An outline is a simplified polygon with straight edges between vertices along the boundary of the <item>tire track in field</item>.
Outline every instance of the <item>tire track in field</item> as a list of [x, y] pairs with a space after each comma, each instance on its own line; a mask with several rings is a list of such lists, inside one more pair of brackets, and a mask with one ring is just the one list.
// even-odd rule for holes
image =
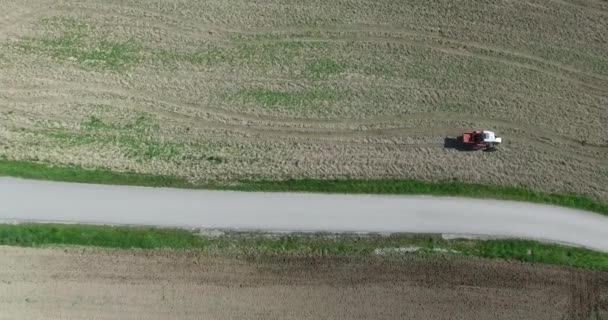
[[[328, 120], [329, 128], [307, 128], [266, 126], [258, 124], [249, 124], [221, 123], [216, 120], [211, 120], [185, 114], [158, 106], [143, 108], [137, 105], [132, 109], [142, 112], [151, 112], [161, 118], [164, 124], [170, 123], [177, 126], [220, 131], [233, 134], [238, 133], [252, 139], [261, 139], [274, 141], [289, 140], [300, 140], [335, 143], [340, 144], [363, 144], [367, 145], [380, 144], [385, 145], [390, 144], [413, 147], [443, 147], [443, 142], [432, 143], [404, 143], [390, 140], [396, 138], [437, 137], [450, 136], [454, 137], [462, 132], [465, 128], [447, 125], [419, 128], [401, 127], [397, 125], [386, 128], [358, 129], [347, 128], [337, 129]], [[419, 113], [410, 115], [387, 118], [394, 122], [418, 119], [432, 119], [436, 123], [453, 123], [457, 121], [469, 123], [473, 126], [484, 127], [499, 127], [525, 131], [530, 133], [528, 139], [543, 145], [543, 149], [556, 153], [571, 155], [582, 161], [596, 163], [600, 159], [604, 159], [608, 154], [608, 147], [588, 145], [584, 149], [600, 153], [593, 155], [584, 155], [579, 152], [556, 147], [555, 142], [580, 147], [580, 142], [565, 136], [560, 136], [553, 132], [506, 121], [480, 118], [459, 113]], [[21, 102], [36, 103], [63, 103], [72, 101], [64, 97], [55, 98], [49, 97], [21, 98]], [[64, 121], [65, 117], [30, 112], [26, 114], [36, 118], [49, 119], [57, 121]], [[363, 123], [381, 125], [378, 119], [366, 119]], [[113, 100], [94, 99], [94, 102], [100, 102], [111, 105]], [[75, 102], [87, 101], [87, 99], [75, 98]], [[389, 140], [379, 143], [373, 140]], [[362, 124], [358, 122], [353, 125]]]
[[[237, 139], [255, 141], [259, 140], [281, 142], [289, 141], [296, 142], [307, 142], [328, 143], [338, 145], [395, 145], [405, 147], [443, 147], [443, 142], [430, 143], [426, 142], [417, 143], [413, 142], [385, 141], [381, 142], [377, 141], [390, 139], [396, 136], [387, 136], [383, 131], [373, 131], [371, 135], [364, 131], [347, 131], [343, 132], [314, 130], [308, 131], [290, 129], [249, 127], [220, 124], [215, 122], [187, 117], [175, 118], [176, 114], [165, 113], [156, 115], [161, 116], [162, 123], [191, 128], [201, 129], [206, 132], [211, 131], [217, 133], [213, 135], [204, 134], [204, 139], [215, 138], [235, 140], [234, 134], [239, 134]], [[64, 117], [44, 113], [30, 112], [20, 109], [16, 109], [0, 105], [0, 110], [6, 110], [34, 118], [60, 122], [66, 121]], [[400, 129], [399, 133], [408, 134], [408, 138], [419, 136], [427, 137], [430, 130], [445, 131], [444, 127], [439, 128], [413, 129]], [[53, 129], [36, 128], [28, 126], [31, 132], [53, 132]], [[217, 135], [219, 131], [223, 135]]]
[[[320, 129], [342, 125], [367, 125], [394, 120], [393, 116], [344, 120], [336, 119], [294, 118], [246, 113], [228, 110], [223, 108], [188, 102], [164, 96], [159, 96], [148, 91], [129, 89], [122, 87], [104, 84], [88, 84], [77, 82], [36, 78], [31, 79], [46, 82], [37, 86], [31, 84], [18, 86], [14, 85], [10, 88], [0, 88], [0, 92], [11, 94], [34, 91], [39, 92], [49, 91], [65, 93], [72, 91], [82, 91], [89, 94], [108, 94], [113, 95], [122, 100], [134, 98], [145, 102], [170, 106], [174, 111], [186, 116], [197, 117], [204, 115], [210, 115], [222, 118], [228, 121], [245, 121], [266, 123], [270, 126], [281, 126], [286, 127], [291, 126], [316, 128]], [[48, 96], [28, 99], [28, 103], [50, 103], [52, 98]], [[415, 116], [407, 119], [422, 119], [431, 115], [420, 113], [419, 117]], [[74, 94], [75, 102], [84, 101], [82, 97], [75, 98], [79, 95]], [[199, 111], [187, 114], [175, 110]], [[66, 97], [61, 96], [57, 102], [65, 101]], [[13, 102], [21, 98], [11, 97]]]
[[[19, 88], [14, 87], [8, 91], [37, 91], [53, 89], [57, 90], [82, 91], [91, 94], [109, 94], [117, 97], [110, 100], [106, 98], [84, 98], [79, 94], [74, 94], [73, 102], [91, 102], [112, 105], [116, 100], [121, 101], [137, 99], [148, 103], [147, 105], [137, 105], [138, 111], [157, 114], [169, 119], [189, 120], [194, 119], [199, 122], [205, 122], [208, 127], [230, 130], [239, 129], [243, 132], [250, 132], [258, 134], [263, 131], [276, 132], [296, 131], [302, 133], [310, 133], [321, 132], [325, 135], [340, 134], [344, 136], [349, 132], [353, 132], [360, 137], [362, 133], [366, 132], [373, 136], [374, 131], [404, 129], [398, 125], [391, 128], [366, 128], [372, 126], [390, 125], [413, 120], [456, 121], [474, 124], [476, 123], [525, 130], [529, 132], [541, 132], [544, 136], [571, 145], [580, 145], [580, 141], [569, 136], [561, 135], [550, 130], [546, 130], [521, 123], [515, 123], [509, 120], [495, 120], [458, 113], [438, 112], [419, 112], [411, 114], [368, 118], [362, 119], [311, 119], [256, 115], [231, 111], [220, 108], [185, 102], [165, 97], [157, 96], [153, 93], [100, 84], [85, 84], [66, 81], [42, 79], [36, 79], [48, 82], [42, 86], [30, 85]], [[41, 97], [20, 98], [16, 97], [8, 98], [8, 102], [20, 101], [30, 103], [54, 103], [71, 102], [72, 98], [63, 96], [55, 97], [46, 95]], [[199, 109], [203, 111], [189, 114], [182, 111]], [[597, 148], [592, 145], [586, 145], [590, 149]], [[604, 150], [601, 145], [599, 150]], [[164, 105], [170, 108], [159, 106]]]
[[[505, 64], [513, 67], [526, 69], [546, 74], [555, 78], [574, 83], [604, 95], [608, 95], [608, 77], [579, 70], [573, 67], [550, 61], [528, 54], [486, 45], [474, 42], [462, 41], [447, 38], [429, 33], [413, 31], [405, 31], [400, 29], [370, 26], [362, 28], [358, 27], [304, 28], [285, 28], [278, 31], [274, 30], [242, 31], [215, 29], [207, 29], [215, 31], [243, 34], [262, 34], [270, 32], [274, 34], [281, 33], [314, 31], [331, 32], [372, 32], [397, 33], [403, 36], [409, 36], [413, 39], [406, 39], [402, 37], [371, 36], [361, 37], [343, 37], [339, 39], [325, 38], [309, 38], [293, 39], [290, 41], [331, 42], [344, 42], [353, 41], [386, 43], [387, 42], [403, 43], [438, 51], [447, 54], [481, 59], [486, 61]], [[474, 52], [466, 49], [472, 48], [531, 61], [545, 66], [545, 69], [530, 63], [525, 63]], [[431, 44], [423, 40], [415, 38], [429, 38], [441, 42], [449, 43], [454, 45], [461, 46], [461, 49], [448, 48], [440, 44]], [[562, 72], [554, 72], [546, 69], [547, 65]], [[186, 31], [192, 36], [200, 33], [193, 30]], [[173, 32], [187, 32], [181, 28], [176, 28]], [[275, 42], [284, 40], [269, 40], [266, 42]], [[67, 7], [61, 10], [68, 11]], [[165, 29], [166, 27], [158, 26]]]
[[[275, 136], [279, 138], [290, 137], [306, 139], [312, 137], [321, 137], [345, 139], [350, 138], [389, 138], [393, 137], [389, 132], [397, 131], [402, 132], [419, 132], [424, 135], [430, 131], [418, 128], [396, 128], [363, 130], [349, 129], [319, 128], [279, 127], [267, 126], [252, 124], [245, 125], [232, 123], [223, 123], [216, 121], [181, 113], [157, 106], [151, 107], [149, 106], [143, 107], [136, 105], [131, 105], [131, 109], [142, 112], [150, 112], [162, 118], [162, 123], [173, 123], [181, 126], [192, 127], [203, 129], [224, 130], [230, 132], [237, 132], [262, 137]], [[66, 118], [59, 115], [54, 115], [28, 111], [21, 109], [0, 105], [0, 109], [8, 110], [41, 119], [46, 119], [58, 121], [65, 121]], [[44, 103], [46, 104], [72, 102], [71, 99], [66, 99], [66, 97], [51, 98], [47, 97], [36, 97], [20, 99], [21, 103]], [[94, 102], [104, 102], [111, 105], [112, 100], [95, 99]], [[74, 98], [74, 102], [84, 102], [88, 99]], [[10, 101], [15, 102], [14, 98]]]
[[588, 5], [582, 5], [578, 3], [566, 0], [548, 0], [551, 2], [571, 8], [579, 9], [588, 13], [608, 15], [608, 5], [606, 5], [606, 2], [589, 0], [585, 0]]
[[[382, 37], [380, 38], [369, 38], [365, 39], [353, 38], [329, 39], [315, 38], [317, 39], [299, 39], [290, 41], [309, 42], [325, 42], [330, 43], [347, 42], [351, 41], [372, 42], [383, 43], [390, 42], [406, 44], [421, 47], [451, 55], [455, 55], [469, 58], [473, 58], [483, 60], [490, 62], [504, 64], [511, 67], [519, 68], [537, 72], [583, 87], [599, 95], [608, 96], [608, 81], [605, 86], [580, 80], [580, 78], [576, 78], [560, 73], [547, 70], [533, 65], [500, 58], [473, 53], [469, 51], [453, 49], [417, 41], [410, 41], [403, 39], [387, 39]], [[261, 43], [266, 42], [270, 43], [277, 41], [270, 40], [265, 41], [260, 41]]]
[[[343, 132], [329, 131], [307, 131], [288, 129], [273, 129], [254, 127], [247, 127], [228, 125], [218, 125], [217, 123], [193, 118], [187, 116], [177, 119], [169, 113], [169, 118], [161, 118], [167, 116], [167, 112], [159, 115], [164, 123], [171, 123], [178, 126], [192, 127], [206, 131], [223, 132], [225, 135], [203, 136], [207, 139], [212, 137], [216, 138], [250, 142], [259, 140], [279, 142], [296, 142], [317, 143], [333, 145], [354, 145], [371, 147], [376, 146], [391, 146], [397, 148], [445, 148], [443, 137], [455, 137], [464, 129], [441, 126], [419, 128], [399, 128], [381, 129], [366, 131], [347, 131]], [[555, 154], [564, 155], [591, 165], [601, 165], [608, 154], [607, 150], [602, 154], [592, 156], [588, 154], [584, 155], [569, 148], [564, 148], [557, 146], [550, 139], [530, 133], [526, 138], [528, 142], [533, 141], [536, 148]], [[30, 112], [26, 115], [40, 119], [64, 121], [62, 117]], [[434, 142], [415, 142], [416, 138], [436, 137]], [[407, 138], [415, 140], [406, 142], [393, 140], [396, 138]], [[242, 134], [235, 140], [234, 134]], [[50, 130], [38, 130], [43, 133]]]
[[[214, 119], [195, 114], [187, 114], [176, 110], [183, 108], [184, 104], [178, 101], [159, 98], [148, 95], [133, 95], [128, 92], [107, 91], [99, 90], [101, 86], [96, 86], [92, 88], [81, 87], [75, 90], [81, 90], [87, 93], [109, 93], [116, 96], [116, 98], [106, 97], [87, 97], [86, 95], [76, 94], [67, 97], [63, 94], [59, 96], [47, 95], [35, 97], [13, 97], [5, 98], [9, 102], [18, 102], [30, 104], [77, 103], [94, 103], [112, 105], [119, 101], [131, 100], [135, 98], [152, 103], [146, 106], [138, 106], [138, 111], [148, 112], [161, 115], [167, 118], [182, 119], [192, 119], [196, 122], [204, 121], [213, 123], [215, 125], [222, 125], [229, 126], [223, 128], [241, 128], [259, 131], [263, 130], [274, 131], [287, 130], [303, 132], [323, 132], [324, 135], [341, 134], [352, 132], [359, 134], [366, 132], [371, 135], [378, 131], [389, 132], [393, 130], [403, 130], [404, 126], [395, 124], [413, 120], [454, 121], [473, 123], [488, 122], [487, 119], [465, 115], [461, 113], [437, 112], [420, 112], [402, 115], [378, 117], [363, 119], [349, 119], [345, 120], [333, 119], [293, 119], [277, 117], [249, 116], [241, 114], [234, 114], [238, 122], [228, 119]], [[504, 125], [510, 122], [501, 120], [491, 123], [495, 125]], [[520, 124], [508, 126], [515, 128], [521, 128], [526, 126]], [[243, 124], [242, 119], [246, 119], [252, 123]], [[35, 90], [40, 93], [40, 88]]]
[[[202, 31], [217, 33], [240, 34], [282, 33], [289, 32], [306, 32], [311, 31], [332, 32], [354, 32], [359, 33], [368, 32], [377, 32], [393, 34], [416, 38], [423, 38], [416, 41], [417, 44], [425, 43], [425, 39], [429, 38], [436, 41], [445, 42], [467, 48], [472, 48], [531, 61], [559, 70], [565, 73], [575, 74], [585, 79], [607, 82], [603, 84], [608, 88], [608, 77], [580, 70], [573, 67], [545, 59], [529, 54], [471, 41], [463, 41], [446, 37], [439, 35], [426, 32], [411, 30], [404, 30], [403, 28], [378, 26], [341, 26], [313, 28], [300, 28], [298, 27], [288, 28], [272, 29], [242, 30], [217, 27], [210, 25], [206, 25], [202, 26], [193, 24], [186, 27], [183, 22], [177, 23], [177, 19], [173, 18], [176, 23], [172, 28], [168, 26], [174, 33], [188, 34], [195, 39], [201, 38]], [[369, 37], [374, 40], [407, 40], [400, 37], [377, 37]], [[503, 63], [511, 64], [517, 67], [522, 67], [511, 60], [497, 58]], [[365, 41], [365, 38], [361, 39], [357, 38], [347, 39], [351, 41]], [[474, 58], [478, 55], [488, 57], [487, 55], [472, 53]], [[442, 48], [442, 46], [435, 46], [431, 45], [427, 48]], [[141, 17], [125, 16], [129, 19]], [[162, 15], [166, 19], [172, 18], [170, 16]], [[129, 7], [129, 9], [136, 10], [147, 11], [140, 9], [136, 9]], [[163, 24], [157, 27], [163, 28]], [[454, 54], [454, 52], [449, 51], [448, 53]], [[537, 69], [534, 70], [541, 72]]]
[[[397, 128], [379, 129], [367, 131], [346, 131], [342, 132], [330, 131], [296, 131], [289, 129], [270, 130], [251, 127], [245, 130], [241, 127], [222, 125], [185, 117], [179, 119], [171, 118], [162, 118], [163, 123], [170, 123], [174, 125], [201, 129], [205, 131], [204, 140], [211, 138], [247, 142], [263, 141], [305, 143], [317, 143], [326, 145], [347, 146], [352, 146], [408, 148], [435, 148], [441, 149], [445, 148], [443, 138], [448, 137], [455, 137], [464, 130], [460, 128], [436, 125], [432, 127], [416, 128]], [[564, 155], [590, 165], [601, 165], [608, 154], [608, 148], [604, 148], [604, 153], [599, 155], [582, 154], [573, 150], [555, 145], [551, 139], [531, 133], [526, 139], [526, 144], [533, 142], [536, 148], [555, 154]], [[43, 114], [30, 113], [28, 115], [60, 121], [65, 120], [58, 116], [51, 116]], [[434, 137], [433, 141], [416, 142], [416, 139]], [[395, 141], [394, 138], [401, 138], [412, 139], [412, 141]], [[37, 129], [41, 133], [52, 131], [48, 129]], [[513, 138], [514, 145], [521, 144]], [[214, 134], [208, 134], [208, 129]]]
[[395, 31], [399, 34], [409, 35], [413, 37], [430, 38], [437, 41], [446, 42], [467, 48], [469, 47], [502, 55], [520, 58], [525, 60], [529, 60], [541, 64], [552, 67], [566, 73], [571, 73], [597, 81], [608, 81], [608, 76], [593, 73], [581, 70], [574, 67], [540, 57], [531, 54], [499, 47], [498, 46], [485, 44], [473, 41], [466, 41], [450, 38], [440, 35], [427, 32], [417, 31], [411, 30], [403, 31], [396, 27]]
[[[568, 75], [575, 74], [584, 85], [608, 94], [608, 90], [603, 89], [608, 86], [608, 77], [580, 70], [573, 67], [525, 53], [471, 41], [465, 41], [454, 39], [431, 33], [413, 30], [406, 30], [401, 27], [371, 26], [367, 25], [345, 26], [328, 26], [316, 28], [304, 27], [289, 27], [277, 29], [263, 28], [244, 30], [225, 28], [208, 24], [191, 24], [177, 18], [156, 12], [129, 6], [90, 9], [86, 8], [65, 6], [56, 9], [72, 13], [84, 12], [113, 16], [117, 16], [127, 19], [143, 19], [148, 20], [155, 17], [161, 17], [165, 20], [173, 21], [170, 25], [165, 22], [159, 22], [155, 19], [148, 22], [157, 27], [179, 35], [185, 35], [194, 39], [209, 38], [209, 32], [213, 33], [242, 34], [260, 34], [269, 33], [276, 34], [300, 32], [331, 32], [396, 34], [402, 37], [384, 36], [352, 37], [338, 39], [324, 38], [311, 40], [334, 42], [342, 40], [347, 41], [404, 42], [432, 49], [439, 50], [445, 53], [480, 58], [489, 61], [501, 63], [516, 67], [529, 69], [563, 79], [569, 79], [576, 82], [580, 82]], [[544, 65], [544, 69], [529, 63], [524, 63], [480, 53], [471, 52], [466, 48], [471, 48], [509, 57], [514, 57]], [[447, 48], [443, 45], [430, 44], [423, 39], [432, 39], [437, 42], [450, 44], [462, 47], [466, 51]], [[121, 8], [143, 13], [144, 16], [131, 15], [120, 13]], [[565, 75], [562, 75], [546, 70], [547, 66], [557, 70]], [[602, 81], [601, 85], [594, 85], [598, 81]], [[403, 36], [413, 38], [404, 40]], [[297, 38], [290, 41], [298, 41]]]
[[[256, 35], [263, 34], [283, 34], [288, 33], [325, 32], [330, 33], [334, 32], [355, 33], [368, 33], [372, 39], [379, 40], [386, 38], [388, 40], [400, 40], [404, 38], [392, 36], [394, 34], [407, 37], [418, 38], [422, 42], [426, 39], [432, 39], [436, 41], [449, 43], [465, 47], [469, 47], [492, 52], [509, 56], [514, 56], [543, 64], [549, 65], [567, 72], [575, 73], [599, 80], [608, 81], [608, 76], [599, 75], [594, 73], [590, 73], [573, 67], [539, 57], [532, 54], [472, 41], [468, 41], [451, 38], [435, 33], [428, 32], [412, 29], [405, 29], [404, 27], [371, 25], [361, 25], [343, 26], [338, 25], [334, 26], [323, 26], [314, 28], [306, 27], [294, 27], [275, 29], [262, 28], [242, 31], [239, 33]], [[349, 40], [353, 38], [363, 40], [367, 37], [351, 37]], [[377, 34], [391, 34], [391, 36], [380, 36]], [[294, 41], [298, 39], [288, 39]]]
[[[192, 111], [189, 116], [211, 115], [222, 118], [228, 121], [242, 121], [261, 122], [277, 126], [320, 127], [334, 127], [340, 125], [368, 125], [380, 122], [387, 122], [406, 119], [428, 119], [433, 113], [416, 112], [421, 116], [417, 117], [407, 114], [397, 118], [393, 115], [371, 117], [367, 118], [348, 118], [343, 120], [336, 118], [303, 118], [249, 113], [230, 110], [199, 103], [188, 102], [175, 98], [157, 95], [147, 90], [127, 89], [123, 86], [112, 85], [100, 83], [87, 83], [36, 77], [29, 80], [39, 82], [35, 84], [29, 83], [9, 86], [0, 88], [0, 92], [10, 93], [34, 91], [38, 92], [51, 91], [61, 92], [70, 91], [81, 91], [91, 94], [110, 94], [125, 99], [135, 98], [150, 103], [159, 103], [173, 106], [173, 110], [183, 109], [183, 111]], [[259, 81], [266, 82], [264, 78], [251, 81]], [[209, 78], [214, 81], [221, 79]], [[431, 87], [427, 89], [436, 89]]]
[[[576, 68], [547, 60], [528, 54], [472, 42], [460, 41], [430, 34], [408, 31], [398, 31], [403, 36], [412, 38], [370, 35], [363, 37], [355, 36], [335, 38], [320, 38], [306, 37], [288, 40], [295, 42], [325, 42], [329, 43], [362, 42], [391, 43], [403, 43], [437, 51], [447, 54], [479, 59], [491, 62], [504, 64], [513, 67], [527, 69], [548, 75], [552, 77], [577, 84], [608, 96], [608, 77], [580, 70]], [[327, 29], [311, 28], [290, 28], [279, 31], [260, 31], [242, 32], [246, 34], [273, 34], [322, 31], [321, 32], [352, 32], [356, 33], [365, 32], [378, 32], [373, 29], [331, 28]], [[501, 55], [515, 57], [524, 60], [532, 61], [546, 66], [542, 67], [529, 62], [517, 61], [471, 51], [466, 48], [473, 48], [479, 50], [491, 52]], [[439, 42], [434, 44], [417, 38], [427, 37]], [[271, 43], [284, 41], [286, 40], [259, 40], [255, 41], [262, 43], [266, 42]], [[457, 49], [440, 44], [442, 41], [460, 47]], [[388, 33], [395, 32], [390, 29], [381, 29]], [[559, 72], [548, 70], [547, 66], [558, 70]]]

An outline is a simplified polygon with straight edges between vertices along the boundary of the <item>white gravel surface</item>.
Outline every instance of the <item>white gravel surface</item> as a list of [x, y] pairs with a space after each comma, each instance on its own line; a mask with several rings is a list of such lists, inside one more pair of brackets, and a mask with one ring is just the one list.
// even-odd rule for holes
[[608, 252], [608, 217], [583, 211], [551, 206], [509, 201], [485, 200], [450, 197], [361, 195], [241, 192], [114, 186], [36, 181], [11, 178], [0, 178], [0, 220], [5, 222], [24, 221], [101, 224], [149, 225], [169, 227], [282, 231], [380, 232], [441, 233], [523, 238], [571, 244]]

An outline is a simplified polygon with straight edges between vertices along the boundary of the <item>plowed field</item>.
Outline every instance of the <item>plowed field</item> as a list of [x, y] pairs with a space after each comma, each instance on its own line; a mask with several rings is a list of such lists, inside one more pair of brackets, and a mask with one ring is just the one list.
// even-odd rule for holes
[[528, 319], [602, 319], [608, 315], [608, 276], [604, 274], [527, 264], [445, 256], [423, 257], [415, 255], [398, 259], [285, 257], [244, 259], [210, 255], [198, 252], [172, 251], [81, 249], [43, 249], [0, 247], [0, 319], [117, 319], [198, 319], [202, 318], [223, 319]]
[[[168, 0], [85, 1], [0, 0], [0, 154], [3, 158], [184, 177], [195, 182], [299, 178], [303, 177], [408, 178], [427, 180], [450, 180], [533, 187], [538, 190], [581, 193], [603, 201], [608, 200], [608, 2], [599, 0], [456, 1], [365, 1], [226, 0], [218, 1]], [[490, 128], [503, 135], [504, 145], [495, 153], [464, 152], [447, 143], [463, 129]]]

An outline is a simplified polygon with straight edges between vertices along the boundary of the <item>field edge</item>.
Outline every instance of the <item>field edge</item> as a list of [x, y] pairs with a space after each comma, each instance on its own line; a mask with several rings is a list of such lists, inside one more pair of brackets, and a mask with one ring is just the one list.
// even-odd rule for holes
[[85, 246], [121, 249], [144, 249], [198, 250], [212, 254], [242, 257], [252, 259], [272, 257], [377, 257], [381, 259], [402, 258], [413, 255], [446, 255], [508, 260], [532, 263], [539, 263], [602, 271], [608, 271], [608, 254], [584, 248], [545, 243], [529, 240], [505, 239], [493, 240], [445, 239], [438, 235], [428, 234], [359, 234], [303, 233], [226, 232], [220, 230], [180, 229], [148, 227], [66, 224], [46, 224], [24, 223], [22, 224], [0, 224], [0, 245], [27, 247]]

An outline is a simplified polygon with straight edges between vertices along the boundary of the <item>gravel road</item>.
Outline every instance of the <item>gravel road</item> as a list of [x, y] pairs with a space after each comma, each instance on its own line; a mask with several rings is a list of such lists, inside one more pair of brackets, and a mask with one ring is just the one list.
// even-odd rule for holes
[[319, 194], [293, 193], [265, 193], [175, 189], [64, 183], [26, 180], [13, 178], [0, 178], [0, 220], [6, 221], [71, 222], [97, 224], [148, 225], [172, 227], [281, 231], [379, 232], [442, 233], [524, 238], [577, 245], [608, 252], [608, 217], [588, 212], [558, 207], [518, 202], [447, 197]]

